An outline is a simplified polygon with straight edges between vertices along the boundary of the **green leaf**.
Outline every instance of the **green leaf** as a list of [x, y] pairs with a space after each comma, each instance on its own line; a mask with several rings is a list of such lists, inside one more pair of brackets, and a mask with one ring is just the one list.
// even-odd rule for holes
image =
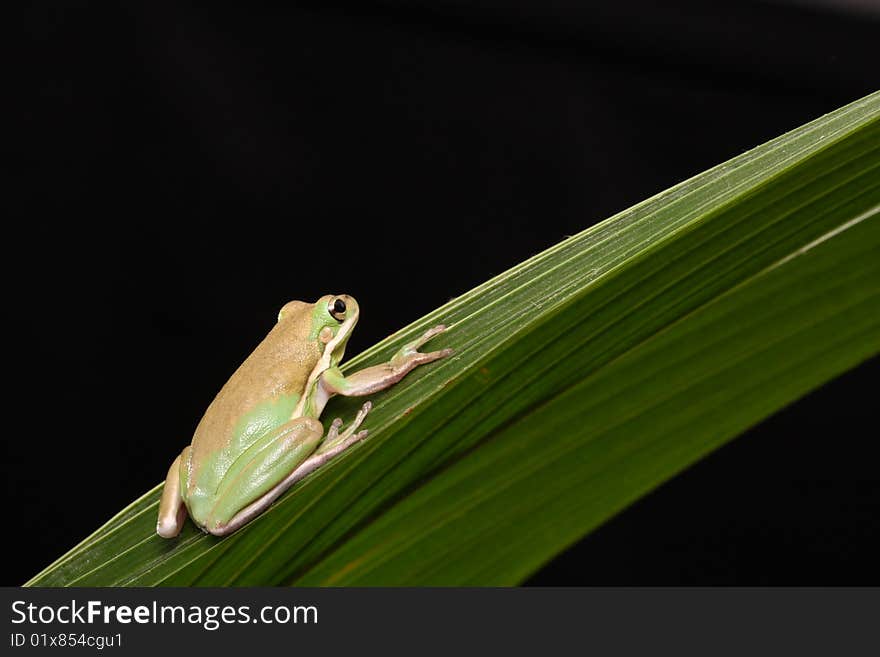
[[[158, 487], [144, 495], [65, 556], [31, 580], [29, 585], [508, 584], [520, 582], [547, 560], [649, 490], [799, 396], [880, 351], [880, 93], [875, 93], [708, 171], [568, 239], [451, 302], [350, 361], [349, 370], [386, 361], [399, 345], [441, 320], [453, 327], [431, 346], [456, 348], [455, 356], [419, 369], [397, 386], [373, 397], [375, 409], [366, 422], [372, 437], [293, 488], [266, 513], [229, 538], [219, 539], [199, 533], [189, 523], [177, 540], [165, 541], [154, 534]], [[335, 398], [324, 415], [351, 417], [359, 401]]]

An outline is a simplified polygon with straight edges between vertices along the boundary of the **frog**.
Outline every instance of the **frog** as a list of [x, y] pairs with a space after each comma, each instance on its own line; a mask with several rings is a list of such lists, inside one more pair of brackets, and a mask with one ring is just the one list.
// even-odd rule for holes
[[167, 540], [178, 536], [188, 516], [200, 530], [219, 537], [233, 533], [268, 509], [288, 488], [366, 438], [369, 430], [360, 428], [373, 405], [366, 400], [345, 430], [341, 418], [334, 419], [325, 433], [320, 417], [329, 399], [336, 395], [359, 397], [382, 391], [397, 383], [415, 368], [453, 354], [450, 348], [427, 352], [418, 351], [424, 344], [448, 329], [443, 323], [435, 326], [399, 349], [388, 362], [345, 375], [340, 368], [346, 346], [359, 317], [359, 305], [351, 295], [324, 295], [313, 303], [295, 300], [283, 305], [271, 330], [220, 389], [196, 426], [191, 442], [173, 461], [166, 476], [159, 505], [156, 533]]

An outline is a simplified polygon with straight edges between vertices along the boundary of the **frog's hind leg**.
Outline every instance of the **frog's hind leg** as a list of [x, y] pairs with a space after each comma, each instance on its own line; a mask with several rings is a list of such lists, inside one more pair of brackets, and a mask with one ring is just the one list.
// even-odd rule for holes
[[352, 424], [343, 433], [338, 433], [343, 421], [338, 418], [333, 422], [324, 440], [316, 451], [285, 478], [281, 484], [282, 492], [344, 451], [354, 444], [364, 439], [368, 434], [367, 430], [357, 431], [372, 406], [369, 401], [362, 406]]
[[161, 497], [156, 532], [164, 538], [172, 538], [178, 535], [187, 517], [187, 512], [181, 494], [182, 485], [181, 476], [182, 471], [181, 464], [186, 462], [191, 447], [188, 446], [181, 454], [176, 457], [168, 471]]
[[[357, 430], [371, 408], [371, 402], [366, 402], [361, 408], [352, 424], [340, 434], [341, 420], [334, 420], [329, 431], [317, 450], [297, 466], [280, 482], [264, 494], [239, 511], [226, 523], [208, 529], [213, 535], [226, 535], [241, 527], [263, 511], [283, 493], [300, 480], [323, 465], [349, 447], [367, 436], [367, 430], [357, 431]], [[308, 420], [318, 425], [318, 437], [319, 441], [323, 432], [319, 422], [301, 417], [299, 421]]]
[[[292, 482], [283, 487], [286, 473], [293, 471], [315, 451], [323, 435], [323, 427], [319, 421], [308, 417], [300, 417], [285, 423], [250, 446], [228, 469], [216, 492], [215, 502], [202, 523], [205, 530], [215, 535], [221, 536], [232, 532], [270, 505]], [[244, 511], [250, 512], [242, 518]]]

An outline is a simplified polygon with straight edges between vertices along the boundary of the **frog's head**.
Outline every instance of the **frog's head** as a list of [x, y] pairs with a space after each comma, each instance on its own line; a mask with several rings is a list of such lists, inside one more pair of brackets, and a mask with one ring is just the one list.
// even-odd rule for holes
[[326, 295], [320, 298], [316, 303], [312, 313], [312, 330], [310, 336], [314, 336], [323, 346], [323, 352], [325, 356], [329, 355], [331, 366], [336, 366], [342, 360], [347, 343], [359, 317], [359, 307], [354, 297], [344, 295]]
[[359, 317], [359, 307], [354, 297], [344, 295], [325, 295], [316, 302], [311, 312], [311, 327], [309, 338], [317, 341], [324, 355], [329, 356], [331, 366], [336, 366], [341, 361], [348, 341]]
[[319, 361], [323, 368], [337, 365], [343, 357], [347, 342], [359, 317], [359, 307], [355, 299], [348, 295], [325, 295], [312, 304], [300, 301], [291, 301], [281, 308], [278, 317], [278, 324], [292, 340], [299, 342], [314, 356], [316, 365]]

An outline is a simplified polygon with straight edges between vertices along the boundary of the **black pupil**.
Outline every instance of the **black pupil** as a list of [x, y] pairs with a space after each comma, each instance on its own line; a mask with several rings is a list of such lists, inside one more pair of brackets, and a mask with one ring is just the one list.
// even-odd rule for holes
[[335, 314], [342, 314], [346, 311], [346, 306], [344, 302], [340, 299], [336, 299], [333, 305], [333, 309]]

